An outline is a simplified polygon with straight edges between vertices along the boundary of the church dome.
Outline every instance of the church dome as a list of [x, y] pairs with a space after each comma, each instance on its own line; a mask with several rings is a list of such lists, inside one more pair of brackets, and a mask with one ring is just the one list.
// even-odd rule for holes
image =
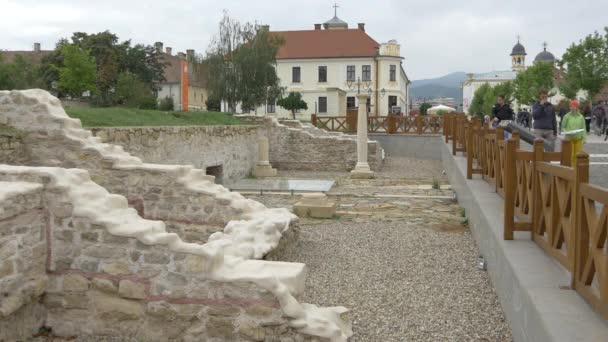
[[544, 50], [538, 54], [535, 58], [534, 62], [549, 62], [554, 63], [556, 59], [555, 60], [555, 56], [552, 53], [548, 52], [546, 48], [546, 44], [545, 43]]
[[329, 26], [330, 27], [347, 27], [348, 25], [346, 22], [340, 19], [336, 16], [333, 17], [333, 18], [328, 21], [327, 20], [324, 24]]
[[520, 55], [527, 55], [525, 48], [522, 44], [518, 41], [516, 45], [513, 47], [512, 51], [511, 56]]

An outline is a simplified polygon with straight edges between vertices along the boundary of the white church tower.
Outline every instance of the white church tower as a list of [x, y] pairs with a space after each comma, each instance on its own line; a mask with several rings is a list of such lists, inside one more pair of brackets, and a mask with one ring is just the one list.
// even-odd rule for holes
[[525, 59], [527, 54], [525, 48], [520, 42], [519, 38], [518, 36], [518, 40], [515, 46], [513, 47], [511, 55], [512, 59], [512, 71], [518, 72], [523, 71], [526, 69]]

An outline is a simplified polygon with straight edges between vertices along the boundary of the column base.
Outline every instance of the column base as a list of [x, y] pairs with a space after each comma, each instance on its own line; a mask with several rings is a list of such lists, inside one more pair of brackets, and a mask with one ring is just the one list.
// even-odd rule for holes
[[357, 165], [351, 172], [351, 178], [354, 179], [369, 179], [374, 178], [374, 172], [370, 169], [369, 165]]
[[331, 218], [335, 216], [336, 210], [336, 203], [328, 201], [326, 195], [321, 193], [314, 193], [310, 194], [304, 194], [302, 200], [294, 205], [293, 209], [295, 214], [301, 217], [308, 216], [315, 218]]
[[277, 170], [271, 167], [273, 166], [269, 165], [256, 165], [256, 166], [253, 171], [253, 176], [258, 177], [256, 178], [275, 177], [277, 174]]

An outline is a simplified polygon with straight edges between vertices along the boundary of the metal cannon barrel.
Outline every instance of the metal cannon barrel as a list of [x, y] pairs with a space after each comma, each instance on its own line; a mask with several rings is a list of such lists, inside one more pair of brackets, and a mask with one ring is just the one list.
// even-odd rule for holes
[[[533, 132], [526, 127], [523, 126], [514, 122], [510, 122], [505, 128], [506, 132], [513, 133], [513, 131], [518, 131], [521, 139], [531, 145], [533, 145], [535, 139], [537, 139]], [[555, 151], [555, 142], [544, 140], [545, 151]]]

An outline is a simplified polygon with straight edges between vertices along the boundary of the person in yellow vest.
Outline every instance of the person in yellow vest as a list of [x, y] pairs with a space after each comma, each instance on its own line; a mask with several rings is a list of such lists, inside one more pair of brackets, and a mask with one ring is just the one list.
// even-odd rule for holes
[[574, 100], [570, 102], [570, 111], [564, 116], [562, 126], [562, 131], [566, 136], [567, 139], [572, 142], [572, 165], [574, 168], [576, 160], [576, 154], [583, 150], [583, 145], [586, 138], [586, 131], [585, 118], [579, 110], [579, 105], [578, 101]]

